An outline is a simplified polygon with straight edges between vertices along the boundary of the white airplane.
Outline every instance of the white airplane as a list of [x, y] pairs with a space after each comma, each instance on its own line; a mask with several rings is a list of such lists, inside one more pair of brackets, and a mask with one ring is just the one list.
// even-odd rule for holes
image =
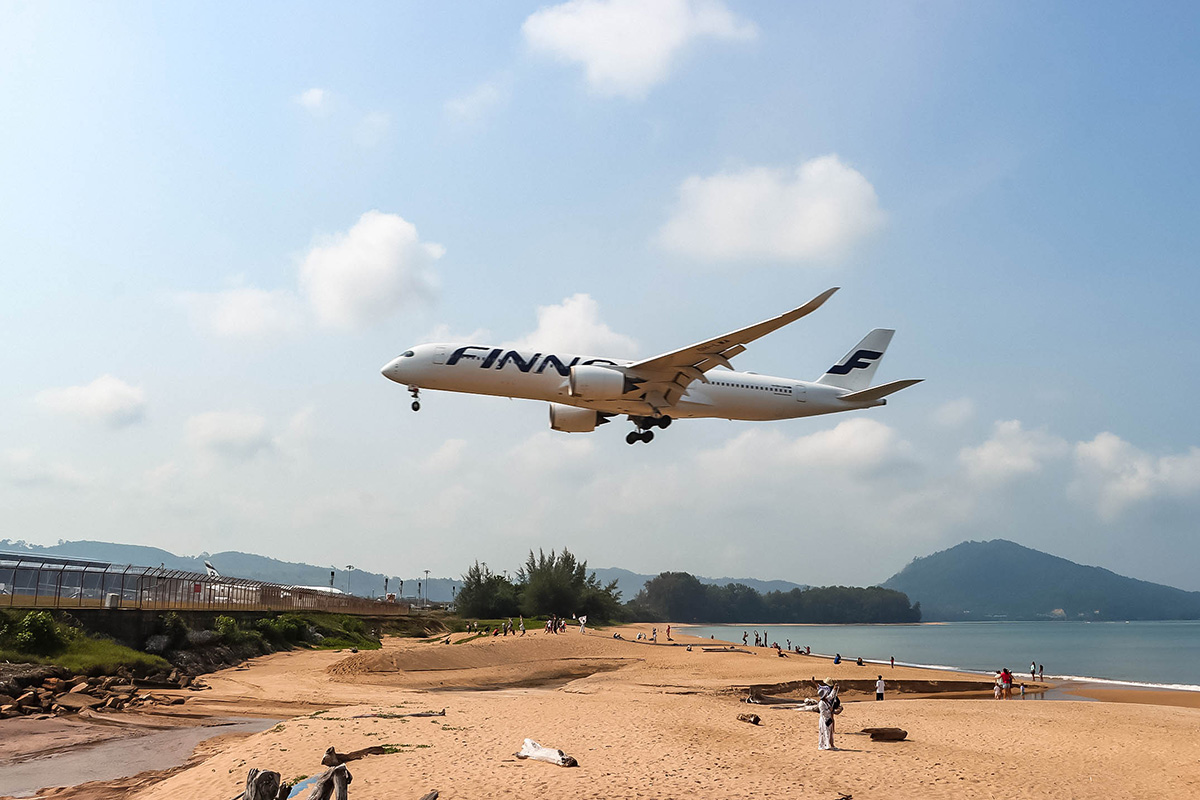
[[[291, 588], [306, 590], [317, 593], [333, 595], [341, 595], [345, 593], [335, 587], [329, 586], [295, 586]], [[215, 567], [208, 560], [204, 561], [207, 574], [213, 578], [218, 578], [223, 577]], [[213, 584], [212, 587], [216, 589], [228, 589], [232, 587], [224, 584]], [[237, 586], [231, 588], [244, 589], [244, 587]]]
[[428, 389], [548, 401], [551, 429], [567, 432], [590, 432], [616, 415], [627, 415], [637, 429], [626, 436], [628, 444], [653, 440], [653, 427], [665, 428], [676, 418], [721, 418], [733, 420], [781, 420], [886, 405], [886, 396], [920, 382], [920, 378], [903, 380], [870, 387], [870, 381], [895, 331], [877, 328], [815, 382], [733, 371], [730, 359], [745, 351], [749, 343], [813, 312], [838, 290], [834, 287], [794, 310], [737, 331], [648, 359], [634, 361], [529, 351], [461, 343], [435, 343], [418, 345], [386, 364], [381, 371], [386, 378], [407, 386], [413, 397], [412, 410], [420, 410], [419, 391]]

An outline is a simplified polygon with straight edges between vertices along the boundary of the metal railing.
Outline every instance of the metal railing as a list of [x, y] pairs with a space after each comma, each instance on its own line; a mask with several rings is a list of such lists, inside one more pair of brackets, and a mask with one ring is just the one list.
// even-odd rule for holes
[[0, 553], [0, 607], [69, 609], [76, 608], [140, 609], [148, 610], [317, 611], [363, 615], [408, 615], [408, 604], [328, 592], [312, 587], [302, 587], [155, 567], [143, 567], [16, 553]]

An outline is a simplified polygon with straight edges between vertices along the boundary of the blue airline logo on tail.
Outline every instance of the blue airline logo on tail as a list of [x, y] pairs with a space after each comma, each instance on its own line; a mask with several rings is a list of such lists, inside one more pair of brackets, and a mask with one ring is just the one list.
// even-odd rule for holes
[[870, 367], [871, 363], [882, 356], [883, 352], [860, 349], [845, 360], [845, 363], [833, 366], [828, 370], [828, 374], [843, 375], [848, 374], [851, 370]]

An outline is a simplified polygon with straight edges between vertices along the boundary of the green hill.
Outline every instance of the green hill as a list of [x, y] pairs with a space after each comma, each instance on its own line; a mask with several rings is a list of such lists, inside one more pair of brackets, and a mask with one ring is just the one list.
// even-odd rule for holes
[[1165, 620], [1172, 619], [1200, 619], [1200, 594], [1121, 576], [1103, 568], [1084, 566], [1004, 540], [980, 542], [970, 541], [913, 561], [881, 586], [905, 592], [913, 602], [920, 602], [924, 621], [1011, 619]]

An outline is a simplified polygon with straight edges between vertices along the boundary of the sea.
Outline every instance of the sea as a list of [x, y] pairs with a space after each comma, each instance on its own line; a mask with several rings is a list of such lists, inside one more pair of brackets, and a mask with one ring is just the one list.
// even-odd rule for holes
[[894, 656], [897, 664], [988, 674], [1007, 666], [1019, 679], [1028, 675], [1031, 660], [1044, 667], [1045, 678], [1139, 687], [1200, 691], [1200, 621], [1075, 622], [1071, 621], [984, 621], [890, 625], [722, 625], [681, 627], [679, 632], [741, 644], [744, 630], [753, 645], [755, 631], [767, 633], [769, 642], [811, 648], [812, 653], [885, 664]]

